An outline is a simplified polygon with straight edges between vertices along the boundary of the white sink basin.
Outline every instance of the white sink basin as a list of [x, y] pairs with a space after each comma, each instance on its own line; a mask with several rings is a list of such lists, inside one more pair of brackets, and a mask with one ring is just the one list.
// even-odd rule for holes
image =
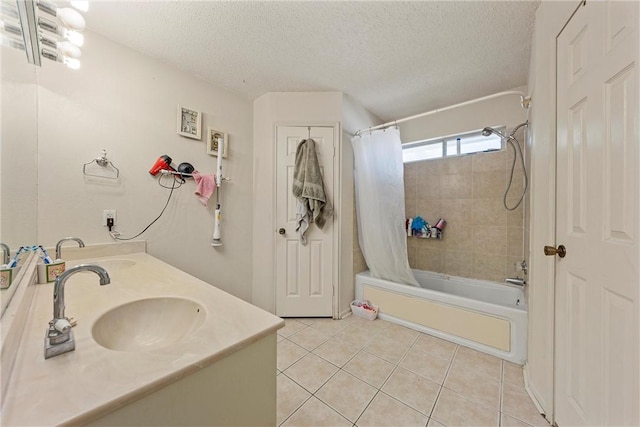
[[158, 297], [133, 301], [111, 309], [97, 319], [92, 328], [92, 335], [96, 342], [106, 348], [119, 351], [143, 352], [156, 350], [176, 343], [188, 336], [201, 326], [204, 321], [206, 314], [204, 307], [192, 300], [176, 297]]

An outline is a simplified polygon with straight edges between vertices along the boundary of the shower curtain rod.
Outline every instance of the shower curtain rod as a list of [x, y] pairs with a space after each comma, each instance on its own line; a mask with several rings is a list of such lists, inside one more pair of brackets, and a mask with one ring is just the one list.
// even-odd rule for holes
[[516, 94], [521, 96], [521, 104], [523, 108], [528, 108], [531, 98], [521, 91], [510, 90], [512, 91], [505, 91], [486, 96], [445, 107], [436, 109], [415, 115], [367, 128], [358, 130], [355, 134], [356, 136], [365, 131], [370, 131], [384, 128], [404, 122], [423, 117], [433, 114], [468, 105], [487, 100], [506, 95]]

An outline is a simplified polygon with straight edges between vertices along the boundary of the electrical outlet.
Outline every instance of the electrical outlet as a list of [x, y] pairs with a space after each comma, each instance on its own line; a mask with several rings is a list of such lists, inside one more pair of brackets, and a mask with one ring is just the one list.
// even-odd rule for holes
[[103, 213], [103, 226], [107, 226], [108, 225], [107, 221], [108, 219], [112, 219], [113, 220], [113, 224], [115, 227], [116, 221], [116, 210], [104, 210]]

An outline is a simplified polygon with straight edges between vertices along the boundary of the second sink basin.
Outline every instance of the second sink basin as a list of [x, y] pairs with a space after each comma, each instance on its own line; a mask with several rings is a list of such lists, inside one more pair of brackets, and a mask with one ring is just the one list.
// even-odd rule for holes
[[110, 310], [98, 318], [92, 328], [92, 335], [96, 342], [105, 348], [121, 351], [140, 352], [156, 350], [178, 342], [192, 333], [200, 327], [204, 321], [206, 314], [204, 307], [192, 300], [176, 297], [156, 297], [137, 300], [121, 305]]

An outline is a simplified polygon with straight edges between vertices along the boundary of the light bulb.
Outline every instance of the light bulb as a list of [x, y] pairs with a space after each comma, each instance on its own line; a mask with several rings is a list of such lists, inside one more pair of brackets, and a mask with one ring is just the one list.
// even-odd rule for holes
[[72, 69], [76, 70], [80, 68], [80, 61], [77, 59], [64, 56], [62, 62], [68, 67]]
[[79, 47], [82, 47], [84, 43], [84, 35], [76, 31], [67, 29], [61, 28], [62, 31], [60, 32], [63, 37], [73, 44]]
[[71, 58], [77, 58], [81, 57], [82, 52], [81, 52], [80, 48], [68, 41], [64, 41], [62, 42], [58, 42], [57, 45], [58, 50], [64, 55]]
[[58, 8], [56, 12], [56, 16], [61, 20], [64, 25], [73, 30], [82, 31], [86, 28], [86, 22], [82, 15], [77, 11], [73, 9], [69, 8]]
[[83, 12], [87, 12], [89, 8], [89, 4], [88, 0], [71, 0], [70, 2], [71, 6], [78, 10]]

